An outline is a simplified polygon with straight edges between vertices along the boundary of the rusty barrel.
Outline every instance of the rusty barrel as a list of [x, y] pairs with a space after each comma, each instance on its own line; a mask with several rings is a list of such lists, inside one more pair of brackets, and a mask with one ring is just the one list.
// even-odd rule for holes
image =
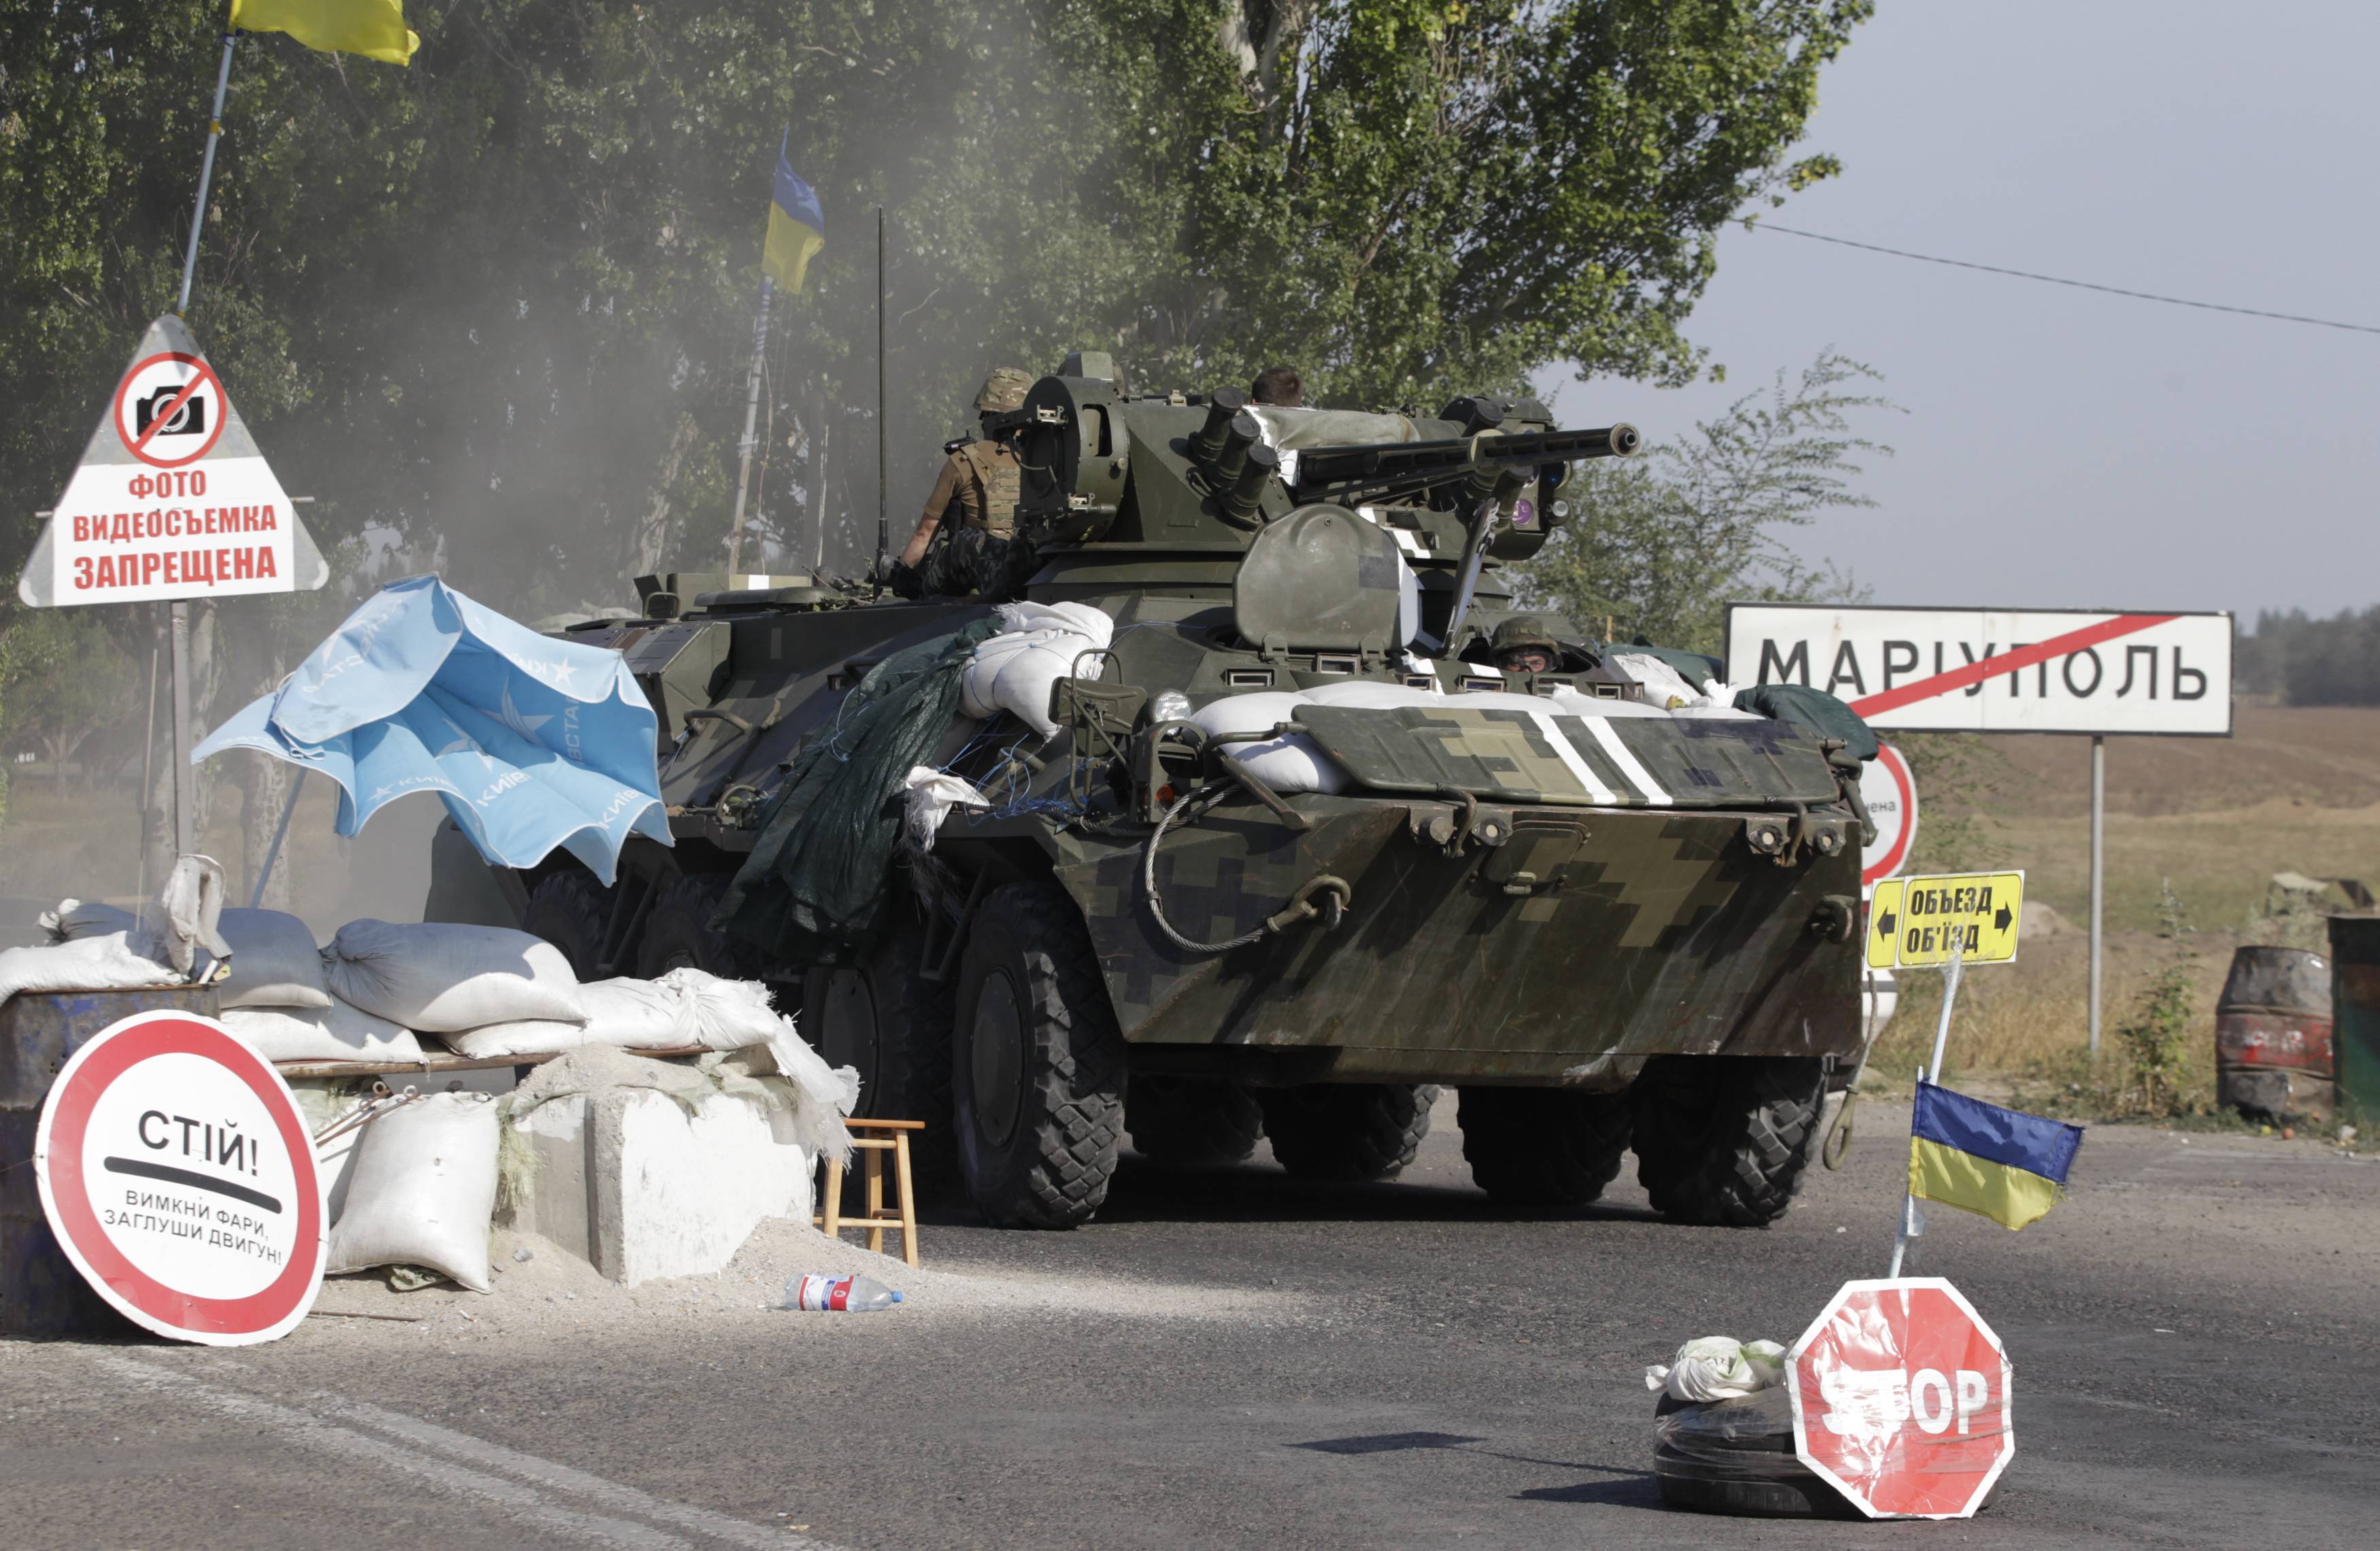
[[2370, 1131], [2380, 1120], [2380, 915], [2341, 915], [2328, 918], [2333, 964], [2333, 1004], [2337, 1050], [2336, 1075], [2341, 1118]]
[[20, 993], [0, 1002], [0, 1333], [41, 1337], [125, 1332], [134, 1328], [90, 1289], [55, 1241], [40, 1201], [32, 1158], [41, 1112], [52, 1084], [73, 1053], [120, 1019], [143, 1012], [174, 1011], [213, 1016], [219, 1009], [215, 988], [166, 987], [153, 988]]
[[2216, 1010], [2216, 1043], [2218, 1104], [2249, 1114], [2281, 1121], [2329, 1118], [2334, 1105], [2333, 976], [2330, 962], [2319, 953], [2299, 949], [2251, 945], [2237, 949]]

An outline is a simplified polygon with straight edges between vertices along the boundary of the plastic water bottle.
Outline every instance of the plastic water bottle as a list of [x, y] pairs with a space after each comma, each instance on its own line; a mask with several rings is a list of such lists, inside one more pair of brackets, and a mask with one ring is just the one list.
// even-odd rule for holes
[[782, 1309], [813, 1312], [872, 1312], [886, 1309], [903, 1301], [903, 1293], [865, 1276], [832, 1276], [814, 1274], [787, 1278]]

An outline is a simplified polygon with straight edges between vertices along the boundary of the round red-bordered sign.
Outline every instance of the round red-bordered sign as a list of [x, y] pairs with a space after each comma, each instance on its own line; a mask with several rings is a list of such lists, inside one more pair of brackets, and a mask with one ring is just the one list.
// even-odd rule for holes
[[[113, 406], [115, 426], [124, 445], [135, 457], [155, 467], [175, 468], [194, 463], [211, 452], [223, 431], [227, 402], [220, 380], [202, 357], [184, 352], [162, 352], [134, 363], [119, 384]], [[190, 426], [186, 431], [173, 430], [176, 422]]]
[[42, 1206], [64, 1252], [95, 1290], [126, 1316], [158, 1335], [212, 1345], [249, 1345], [285, 1335], [305, 1316], [319, 1290], [326, 1257], [325, 1224], [310, 1136], [286, 1084], [264, 1059], [210, 1018], [157, 1011], [120, 1020], [73, 1054], [49, 1091], [37, 1129], [33, 1159]]
[[1880, 745], [1877, 757], [1867, 765], [1861, 778], [1862, 795], [1877, 831], [1876, 843], [1863, 849], [1863, 887], [1900, 874], [1908, 866], [1917, 830], [1918, 806], [1913, 776], [1901, 753], [1888, 745]]

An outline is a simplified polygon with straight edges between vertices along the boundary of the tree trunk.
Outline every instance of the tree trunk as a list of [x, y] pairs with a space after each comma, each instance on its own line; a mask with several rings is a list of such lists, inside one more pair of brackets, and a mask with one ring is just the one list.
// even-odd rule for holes
[[672, 492], [685, 461], [696, 442], [699, 430], [692, 415], [681, 413], [672, 432], [655, 481], [650, 507], [636, 527], [632, 542], [632, 576], [657, 574], [662, 570], [663, 557], [670, 544], [674, 503]]
[[[294, 782], [294, 770], [279, 759], [251, 754], [246, 757], [239, 782], [243, 792], [243, 876], [246, 890], [238, 903], [254, 894]], [[264, 907], [286, 912], [292, 908], [294, 860], [288, 854], [289, 842], [285, 841], [282, 855], [273, 864], [260, 903]]]

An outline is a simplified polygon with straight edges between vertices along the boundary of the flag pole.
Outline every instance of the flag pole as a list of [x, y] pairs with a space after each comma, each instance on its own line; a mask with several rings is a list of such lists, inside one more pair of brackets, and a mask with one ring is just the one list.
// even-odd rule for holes
[[239, 31], [227, 29], [223, 35], [223, 46], [199, 186], [193, 222], [188, 241], [176, 313], [186, 316], [193, 285], [196, 262], [226, 99], [228, 77]]
[[747, 404], [742, 441], [738, 485], [729, 539], [729, 588], [735, 588], [735, 576], [740, 570], [740, 549], [755, 443], [755, 429], [762, 379], [763, 358], [767, 341], [773, 279], [764, 274], [755, 327], [755, 344], [747, 384]]
[[877, 553], [874, 570], [876, 597], [881, 595], [889, 545], [887, 486], [888, 471], [888, 428], [886, 423], [885, 341], [885, 207], [876, 206], [876, 244], [877, 427], [879, 450], [879, 516]]
[[[1954, 1004], [1962, 975], [1964, 938], [1962, 933], [1954, 939], [1950, 960], [1945, 968], [1945, 987], [1929, 1067], [1919, 1069], [1918, 1083], [1939, 1083]], [[1897, 1230], [1888, 1278], [1900, 1278], [1909, 1242], [1923, 1231], [1923, 1219], [1914, 1194], [1904, 1186], [1904, 1206]]]

